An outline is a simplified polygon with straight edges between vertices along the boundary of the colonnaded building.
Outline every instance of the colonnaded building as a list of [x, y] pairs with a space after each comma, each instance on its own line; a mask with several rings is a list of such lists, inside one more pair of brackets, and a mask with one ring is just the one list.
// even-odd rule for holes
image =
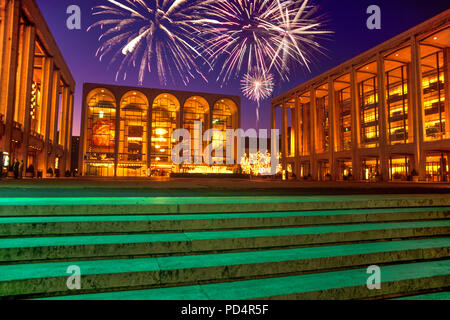
[[[233, 96], [166, 90], [129, 87], [86, 83], [83, 89], [83, 103], [79, 169], [83, 176], [112, 177], [146, 177], [152, 175], [167, 175], [171, 173], [232, 173], [236, 165], [226, 165], [226, 129], [240, 129], [240, 97]], [[210, 144], [223, 143], [223, 165], [185, 164], [178, 166], [174, 165], [171, 156], [173, 147], [180, 142], [172, 139], [172, 133], [179, 128], [187, 129], [190, 133], [192, 146], [192, 157], [199, 146], [203, 149]], [[202, 122], [202, 134], [209, 129], [215, 129], [225, 133], [220, 136], [221, 141], [199, 142], [193, 131], [195, 122]]]
[[271, 108], [272, 128], [281, 129], [282, 140], [281, 147], [283, 169], [294, 172], [297, 177], [310, 177], [314, 180], [404, 180], [418, 175], [421, 181], [449, 181], [450, 139], [450, 92], [449, 88], [450, 66], [450, 9], [439, 15], [354, 58], [274, 99]]
[[14, 159], [23, 160], [25, 169], [32, 165], [35, 171], [46, 171], [50, 168], [64, 171], [70, 169], [70, 159], [74, 88], [75, 82], [37, 5], [34, 0], [0, 0], [0, 151], [3, 170], [7, 169]]

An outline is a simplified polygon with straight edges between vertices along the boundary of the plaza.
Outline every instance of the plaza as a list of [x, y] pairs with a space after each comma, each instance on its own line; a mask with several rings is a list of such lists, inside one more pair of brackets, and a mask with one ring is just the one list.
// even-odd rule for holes
[[[2, 171], [0, 177], [0, 300], [303, 300], [360, 300], [365, 299], [450, 300], [450, 129], [449, 112], [450, 9], [271, 100], [271, 129], [281, 129], [281, 172], [272, 176], [261, 175], [261, 167], [242, 174], [243, 166], [224, 164], [174, 164], [171, 151], [176, 145], [172, 135], [178, 129], [187, 129], [194, 157], [208, 148], [200, 135], [211, 128], [222, 134], [212, 142], [212, 146], [227, 142], [225, 131], [242, 129], [244, 116], [248, 110], [237, 95], [165, 88], [105, 84], [92, 74], [98, 65], [84, 71], [96, 81], [86, 82], [81, 70], [74, 69], [82, 83], [80, 137], [72, 137], [76, 107], [75, 80], [35, 0], [0, 0], [0, 156]], [[103, 56], [114, 39], [134, 37], [118, 53], [125, 56], [120, 65], [134, 64], [142, 39], [154, 36], [153, 28], [116, 35], [120, 28], [104, 29], [106, 42], [98, 51]], [[129, 19], [118, 19], [120, 24], [153, 12], [144, 1], [116, 1], [97, 8]], [[157, 13], [158, 26], [163, 15], [169, 25], [171, 12], [183, 9], [184, 1], [164, 1]], [[160, 54], [168, 43], [156, 42], [158, 76], [164, 78], [165, 67]], [[283, 2], [288, 16], [300, 16], [305, 7], [290, 8], [302, 2]], [[14, 178], [13, 160], [23, 161], [26, 175]], [[150, 54], [146, 54], [140, 69], [142, 80]], [[276, 146], [277, 138], [272, 136], [270, 145]], [[183, 63], [192, 61], [182, 53]], [[255, 143], [248, 136], [245, 145]], [[177, 71], [184, 67], [178, 59]], [[71, 176], [71, 169], [80, 175]]]

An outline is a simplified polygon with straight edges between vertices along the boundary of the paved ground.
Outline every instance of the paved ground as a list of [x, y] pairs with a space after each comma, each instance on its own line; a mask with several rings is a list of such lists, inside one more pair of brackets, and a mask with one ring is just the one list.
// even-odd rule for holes
[[228, 179], [146, 179], [111, 179], [95, 180], [84, 178], [62, 179], [26, 180], [12, 180], [0, 179], [0, 197], [117, 197], [165, 197], [184, 196], [188, 197], [211, 196], [259, 196], [266, 195], [281, 196], [304, 195], [341, 195], [364, 194], [450, 194], [450, 184], [408, 183], [367, 183], [345, 182], [319, 182]]

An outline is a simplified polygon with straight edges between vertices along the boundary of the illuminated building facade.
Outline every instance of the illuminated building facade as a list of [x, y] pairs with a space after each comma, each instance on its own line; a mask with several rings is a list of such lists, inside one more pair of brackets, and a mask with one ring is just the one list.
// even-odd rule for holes
[[[208, 166], [204, 164], [193, 164], [174, 165], [171, 157], [173, 148], [180, 141], [171, 139], [173, 131], [182, 128], [190, 131], [192, 147], [192, 157], [197, 149], [203, 154], [204, 148], [212, 142], [203, 142], [194, 132], [194, 124], [201, 121], [203, 134], [207, 129], [217, 129], [223, 133], [222, 137], [214, 137], [226, 143], [226, 130], [240, 128], [240, 97], [167, 90], [128, 87], [98, 84], [85, 84], [83, 91], [83, 106], [80, 151], [79, 171], [83, 176], [106, 177], [129, 177], [166, 176], [171, 173], [232, 173], [236, 166], [226, 165], [226, 159], [222, 165]], [[227, 151], [224, 146], [224, 156]]]
[[24, 160], [24, 173], [27, 168], [33, 168], [34, 173], [40, 171], [45, 173], [49, 168], [63, 172], [70, 169], [70, 159], [74, 88], [75, 82], [37, 5], [34, 0], [0, 0], [0, 139], [0, 153], [3, 174], [15, 159]]
[[375, 181], [408, 180], [418, 175], [420, 180], [434, 182], [449, 181], [450, 139], [449, 81], [450, 75], [450, 9], [439, 15], [307, 82], [274, 99], [271, 108], [272, 128], [281, 129], [282, 140], [281, 147], [283, 169], [294, 172], [298, 178], [310, 177], [314, 180], [340, 180]]

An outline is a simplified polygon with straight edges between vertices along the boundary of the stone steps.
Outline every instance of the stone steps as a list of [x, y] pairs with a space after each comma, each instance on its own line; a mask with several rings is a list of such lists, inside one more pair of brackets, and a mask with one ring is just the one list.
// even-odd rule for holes
[[126, 197], [120, 198], [78, 198], [74, 197], [68, 198], [0, 198], [0, 217], [48, 216], [101, 215], [142, 215], [167, 214], [233, 213], [270, 212], [321, 210], [341, 210], [387, 208], [440, 207], [450, 207], [450, 197], [438, 195], [379, 195], [369, 196], [363, 195], [341, 196], [327, 196], [295, 196], [275, 197], [265, 196], [243, 197], [194, 197], [130, 198]]
[[404, 221], [445, 219], [450, 217], [450, 207], [432, 207], [430, 208], [405, 208], [383, 209], [340, 210], [316, 211], [276, 212], [207, 214], [150, 215], [108, 216], [76, 216], [54, 217], [14, 217], [10, 218], [0, 217], [0, 237], [12, 237], [70, 235], [130, 234], [137, 233], [149, 233], [240, 229], [279, 227], [286, 227], [361, 223], [392, 222]]
[[413, 290], [435, 290], [442, 287], [450, 287], [450, 260], [435, 261], [406, 264], [397, 264], [382, 267], [381, 289], [369, 290], [366, 285], [368, 276], [366, 268], [301, 275], [250, 280], [237, 281], [153, 289], [124, 291], [57, 297], [49, 298], [62, 300], [66, 299], [73, 300], [233, 300], [256, 299], [358, 299], [381, 298], [397, 295], [404, 295]]
[[0, 262], [13, 262], [66, 259], [116, 257], [177, 254], [196, 254], [207, 252], [221, 252], [231, 250], [242, 250], [279, 248], [289, 246], [303, 246], [332, 243], [342, 243], [356, 241], [387, 240], [391, 239], [434, 236], [450, 236], [450, 220], [436, 220], [430, 221], [340, 225], [311, 227], [221, 231], [193, 232], [154, 234], [83, 236], [28, 238], [12, 238], [0, 239]]
[[[66, 299], [250, 299], [258, 298], [313, 299], [393, 298], [445, 291], [450, 285], [450, 197], [435, 195], [413, 196], [389, 195], [385, 196], [267, 197], [178, 198], [0, 198], [0, 298], [56, 298], [67, 295]], [[379, 265], [382, 269], [382, 290], [368, 290], [366, 285], [368, 265]], [[70, 274], [66, 273], [69, 266], [81, 267], [82, 290], [76, 291], [67, 290], [66, 282]]]
[[279, 275], [314, 272], [338, 268], [353, 268], [375, 264], [385, 264], [432, 259], [450, 259], [450, 238], [382, 242], [289, 249], [201, 255], [192, 256], [105, 260], [7, 265], [0, 266], [0, 291], [2, 296], [54, 295], [67, 293], [67, 268], [72, 265], [78, 266], [83, 276], [82, 285], [83, 292], [101, 291], [117, 289], [126, 289], [149, 286], [154, 287], [190, 283], [195, 284], [199, 282], [216, 282], [243, 279], [279, 276]]

